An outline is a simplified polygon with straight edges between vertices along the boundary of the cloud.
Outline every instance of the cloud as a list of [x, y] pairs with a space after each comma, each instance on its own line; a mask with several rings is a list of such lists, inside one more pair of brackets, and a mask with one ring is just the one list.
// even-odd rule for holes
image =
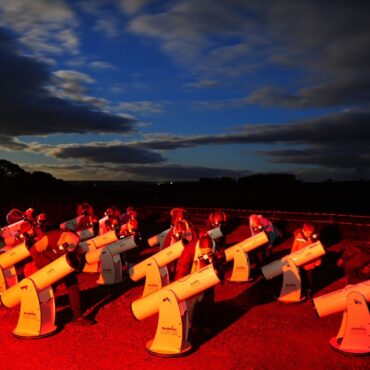
[[61, 0], [57, 1], [34, 0], [30, 1], [24, 0], [19, 0], [15, 1], [4, 1], [0, 2], [0, 26], [4, 26], [10, 28], [21, 36], [20, 41], [31, 49], [34, 53], [42, 55], [51, 53], [58, 54], [65, 52], [74, 53], [78, 53], [79, 49], [79, 40], [74, 29], [78, 24], [76, 15], [73, 10], [66, 2]]
[[118, 68], [110, 63], [102, 61], [93, 61], [89, 63], [90, 66], [95, 69], [101, 69], [101, 70], [105, 69], [109, 69], [113, 70]]
[[282, 124], [267, 124], [253, 125], [249, 124], [233, 128], [234, 132], [215, 135], [204, 135], [182, 136], [163, 134], [154, 134], [146, 135], [142, 141], [138, 141], [134, 144], [143, 147], [153, 149], [169, 150], [179, 148], [187, 148], [202, 145], [209, 145], [247, 143], [256, 144], [254, 143], [273, 144], [280, 143], [314, 145], [316, 144], [325, 145], [339, 144], [356, 146], [361, 144], [366, 145], [370, 139], [370, 126], [368, 123], [370, 119], [370, 111], [348, 111], [346, 112], [336, 113], [312, 119], [304, 120], [297, 122]]
[[[370, 11], [370, 2], [357, 7], [344, 0], [335, 2], [335, 6], [330, 2], [314, 2], [307, 0], [297, 2], [289, 0], [268, 3], [251, 1], [206, 0], [201, 2], [194, 0], [178, 0], [167, 3], [162, 8], [146, 9], [145, 13], [138, 14], [131, 19], [128, 30], [136, 34], [155, 39], [159, 42], [163, 50], [178, 64], [201, 71], [206, 80], [216, 75], [225, 78], [241, 78], [250, 92], [246, 98], [241, 97], [238, 101], [225, 103], [244, 105], [249, 104], [259, 104], [265, 106], [281, 106], [293, 108], [303, 108], [340, 106], [366, 103], [369, 99], [370, 91], [369, 67], [370, 61], [370, 49], [367, 44], [370, 37], [370, 26], [367, 15]], [[264, 67], [274, 67], [276, 72], [286, 72], [286, 68], [291, 69], [293, 78], [275, 85], [267, 84], [257, 89], [253, 89], [253, 82], [246, 79], [251, 72], [264, 78]]]
[[[50, 84], [52, 75], [47, 65], [29, 57], [22, 56], [17, 53], [18, 45], [4, 30], [0, 29], [0, 58], [1, 62], [0, 75], [1, 86], [0, 93], [0, 124], [2, 136], [10, 138], [25, 135], [42, 135], [56, 133], [108, 133], [113, 132], [122, 134], [132, 132], [137, 121], [133, 118], [116, 116], [99, 110], [94, 106], [88, 105], [84, 102], [77, 104], [67, 100], [52, 96], [45, 87]], [[63, 72], [59, 75], [70, 76], [70, 84], [77, 77], [86, 82], [92, 82], [89, 77], [81, 74]]]
[[64, 144], [53, 147], [40, 145], [35, 147], [34, 150], [37, 148], [51, 156], [61, 159], [77, 159], [92, 163], [122, 163], [126, 164], [131, 163], [137, 164], [158, 163], [163, 162], [165, 159], [158, 153], [145, 149], [133, 147], [121, 142], [94, 142], [96, 143], [82, 144]]
[[53, 73], [54, 78], [52, 79], [53, 85], [48, 86], [49, 92], [54, 96], [64, 99], [68, 99], [76, 102], [80, 102], [100, 108], [108, 107], [109, 103], [107, 99], [94, 97], [87, 94], [88, 89], [85, 85], [95, 83], [95, 80], [88, 75], [77, 71], [67, 70], [60, 70]]
[[102, 32], [109, 38], [114, 38], [118, 36], [119, 34], [119, 29], [118, 22], [115, 18], [108, 16], [110, 17], [102, 18], [96, 20], [93, 30], [98, 32]]
[[221, 86], [221, 84], [219, 81], [215, 80], [207, 79], [203, 79], [205, 80], [195, 81], [197, 82], [186, 83], [184, 86], [185, 88], [202, 89], [216, 88]]
[[135, 102], [121, 102], [117, 107], [118, 110], [122, 110], [130, 112], [140, 113], [141, 114], [154, 113], [156, 114], [165, 112], [164, 105], [160, 103], [158, 103], [147, 101], [137, 101]]
[[145, 6], [154, 2], [156, 2], [152, 0], [119, 0], [119, 5], [122, 11], [126, 14], [131, 15], [136, 13], [143, 9]]

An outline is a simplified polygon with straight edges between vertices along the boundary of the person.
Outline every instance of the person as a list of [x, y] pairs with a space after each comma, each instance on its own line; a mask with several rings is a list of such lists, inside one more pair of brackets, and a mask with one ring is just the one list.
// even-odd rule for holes
[[34, 221], [34, 212], [33, 208], [28, 208], [23, 214], [23, 219], [31, 223]]
[[99, 234], [103, 234], [109, 231], [118, 229], [120, 227], [121, 223], [120, 219], [121, 213], [117, 207], [115, 206], [111, 206], [105, 211], [105, 215], [106, 217], [105, 221], [101, 223], [100, 227]]
[[33, 223], [34, 223], [36, 234], [38, 236], [44, 234], [47, 230], [47, 223], [48, 219], [46, 213], [39, 213], [35, 218]]
[[[293, 244], [291, 249], [291, 253], [296, 252], [314, 243], [318, 240], [318, 236], [314, 232], [314, 228], [313, 224], [309, 223], [304, 223], [302, 228], [295, 230], [294, 235], [294, 239]], [[318, 258], [306, 264], [301, 267], [300, 270], [302, 274], [302, 283], [303, 289], [307, 298], [310, 298], [315, 289], [314, 274], [314, 270], [321, 265], [321, 258]]]
[[337, 263], [339, 267], [343, 268], [346, 276], [347, 284], [356, 284], [370, 279], [370, 242], [360, 241], [362, 242], [356, 242], [348, 246], [343, 252]]
[[138, 219], [139, 215], [138, 211], [134, 208], [135, 207], [130, 206], [128, 207], [127, 207], [125, 212], [120, 216], [120, 220], [121, 224], [126, 224], [131, 220], [135, 219], [136, 220]]
[[[206, 232], [201, 234], [198, 240], [192, 240], [185, 246], [183, 251], [178, 260], [176, 268], [174, 280], [178, 280], [189, 274], [197, 271], [223, 257], [221, 252], [215, 250], [215, 241]], [[191, 329], [191, 334], [195, 336], [200, 335], [208, 336], [212, 334], [212, 324], [210, 310], [214, 303], [214, 286], [193, 297], [187, 301], [187, 305], [189, 321], [189, 325]]]
[[6, 216], [6, 220], [8, 225], [11, 225], [22, 220], [23, 220], [23, 212], [15, 207], [8, 212]]
[[272, 256], [272, 252], [273, 246], [277, 239], [278, 239], [279, 233], [276, 227], [272, 223], [271, 221], [261, 215], [252, 214], [249, 218], [249, 222], [251, 234], [253, 236], [263, 231], [265, 232], [269, 240], [269, 242], [262, 246], [258, 248], [256, 252], [255, 252], [257, 267], [260, 268], [271, 260]]
[[187, 210], [183, 208], [174, 208], [170, 210], [171, 222], [171, 227], [173, 227], [179, 219], [180, 220], [189, 219]]
[[[163, 245], [162, 250], [183, 239], [185, 245], [191, 242], [195, 243], [198, 239], [198, 232], [195, 227], [186, 220], [178, 220], [166, 236]], [[174, 261], [167, 265], [167, 267], [169, 274], [170, 281], [172, 281], [175, 274], [177, 261]]]
[[216, 249], [225, 248], [226, 246], [226, 229], [228, 218], [225, 212], [220, 210], [218, 210], [210, 213], [210, 214], [207, 221], [207, 230], [211, 230], [220, 227], [223, 234], [224, 235], [219, 238], [215, 239], [214, 240], [216, 244]]
[[[47, 265], [69, 251], [75, 250], [79, 242], [79, 236], [72, 231], [54, 230], [47, 232], [42, 235], [37, 236], [34, 225], [25, 220], [20, 227], [20, 232], [25, 240], [26, 245], [29, 249], [32, 258], [37, 269], [40, 269]], [[62, 281], [65, 285], [69, 296], [71, 311], [72, 309], [73, 317], [71, 323], [79, 325], [93, 325], [94, 321], [84, 317], [83, 318], [81, 304], [80, 292], [76, 270], [62, 279]], [[53, 286], [54, 290], [57, 286]]]
[[75, 230], [76, 232], [80, 232], [80, 231], [92, 228], [94, 236], [98, 234], [98, 227], [99, 229], [98, 223], [99, 221], [97, 217], [94, 213], [93, 207], [88, 203], [84, 202], [77, 207], [77, 222]]

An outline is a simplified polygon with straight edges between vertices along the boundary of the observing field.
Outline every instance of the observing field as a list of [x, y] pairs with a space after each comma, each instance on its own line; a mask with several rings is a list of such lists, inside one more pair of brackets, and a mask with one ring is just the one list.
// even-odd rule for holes
[[[11, 309], [0, 308], [0, 369], [209, 369], [364, 369], [369, 367], [369, 357], [351, 356], [334, 351], [327, 342], [338, 333], [342, 319], [342, 313], [320, 318], [316, 317], [311, 301], [287, 305], [274, 301], [273, 296], [279, 294], [282, 280], [280, 276], [268, 282], [261, 276], [250, 283], [232, 283], [225, 280], [215, 288], [216, 302], [209, 314], [213, 323], [213, 333], [206, 337], [192, 338], [193, 349], [189, 355], [175, 358], [163, 358], [149, 354], [145, 349], [146, 342], [154, 338], [157, 322], [157, 314], [140, 322], [135, 320], [130, 309], [131, 302], [142, 295], [144, 280], [134, 283], [129, 280], [113, 286], [100, 286], [96, 284], [97, 274], [80, 273], [79, 278], [83, 304], [87, 316], [96, 320], [97, 324], [90, 327], [70, 325], [71, 313], [65, 288], [62, 284], [57, 288], [56, 295], [58, 331], [53, 336], [37, 339], [18, 339], [11, 334], [18, 321], [19, 307]], [[312, 219], [319, 232], [321, 230], [326, 251], [321, 268], [317, 272], [319, 290], [313, 296], [318, 296], [343, 288], [346, 284], [342, 271], [336, 267], [336, 262], [342, 250], [355, 239], [369, 239], [368, 226], [356, 226], [319, 222], [320, 217]], [[296, 221], [273, 217], [273, 221], [283, 227], [283, 237], [274, 250], [274, 259], [289, 253], [292, 242], [291, 232], [303, 223], [295, 215]], [[148, 225], [146, 233], [153, 235], [169, 227], [168, 210], [147, 209], [142, 212], [142, 223]], [[250, 236], [247, 218], [235, 213], [231, 218], [233, 230], [227, 237], [228, 247]], [[207, 211], [191, 210], [190, 215], [195, 225], [201, 228], [206, 223]], [[133, 263], [145, 258], [156, 252], [159, 248], [148, 248], [137, 254], [132, 252], [127, 258]], [[226, 278], [230, 274], [232, 267], [229, 263], [226, 270]]]

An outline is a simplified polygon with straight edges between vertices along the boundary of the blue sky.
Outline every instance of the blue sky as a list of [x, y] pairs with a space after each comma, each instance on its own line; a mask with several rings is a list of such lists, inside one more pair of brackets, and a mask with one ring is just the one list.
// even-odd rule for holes
[[30, 171], [45, 171], [65, 180], [124, 180], [185, 181], [206, 177], [230, 176], [235, 178], [256, 173], [291, 173], [306, 181], [370, 179], [370, 47], [369, 1], [314, 1], [182, 0], [165, 1], [147, 0], [88, 0], [84, 1], [48, 0], [0, 0], [0, 157], [18, 164]]

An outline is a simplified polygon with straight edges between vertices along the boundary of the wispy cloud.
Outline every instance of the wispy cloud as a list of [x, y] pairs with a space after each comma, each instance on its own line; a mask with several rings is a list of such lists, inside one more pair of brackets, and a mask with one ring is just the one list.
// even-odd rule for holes
[[159, 103], [148, 101], [138, 101], [134, 102], [121, 102], [117, 107], [118, 110], [120, 110], [142, 114], [153, 113], [157, 114], [166, 112], [165, 111], [165, 107], [163, 103]]
[[23, 0], [5, 1], [0, 2], [0, 26], [8, 27], [12, 29], [20, 35], [20, 41], [30, 48], [36, 54], [44, 55], [49, 53], [56, 54], [67, 52], [74, 54], [79, 52], [79, 39], [75, 30], [78, 24], [78, 20], [74, 11], [67, 2], [62, 0], [58, 1], [53, 1], [35, 0], [31, 1]]

